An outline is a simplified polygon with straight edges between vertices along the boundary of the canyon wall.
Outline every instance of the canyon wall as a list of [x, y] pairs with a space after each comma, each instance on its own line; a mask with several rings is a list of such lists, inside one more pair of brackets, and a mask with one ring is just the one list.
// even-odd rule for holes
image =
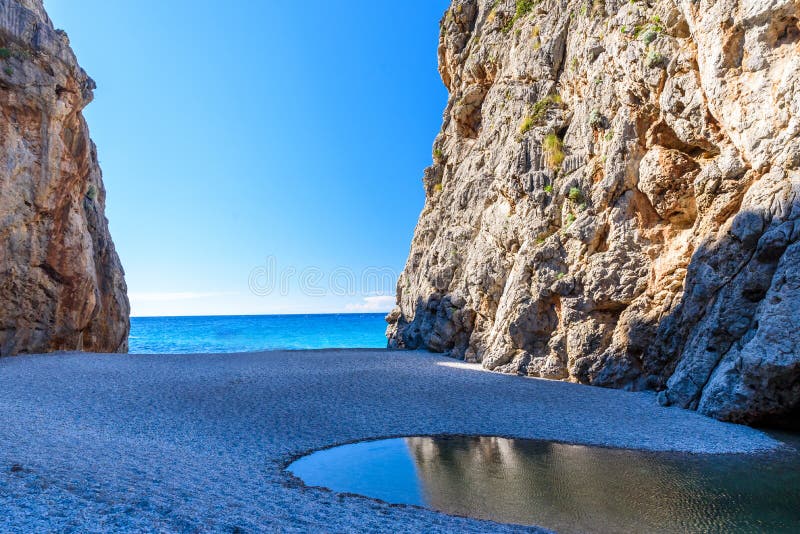
[[93, 98], [94, 83], [79, 66], [65, 33], [54, 28], [40, 0], [0, 0], [0, 227], [0, 356], [66, 350], [109, 352], [128, 351], [129, 309], [123, 270], [113, 244], [105, 215], [105, 194], [96, 151], [81, 111]]
[[491, 370], [633, 390], [657, 390], [660, 403], [688, 408], [725, 420], [748, 423], [784, 423], [797, 419], [800, 407], [800, 2], [793, 0], [519, 0], [454, 0], [442, 19], [439, 52], [440, 74], [451, 95], [433, 149], [433, 165], [423, 173], [427, 198], [398, 287], [398, 305], [387, 318], [389, 347], [428, 349], [476, 362]]

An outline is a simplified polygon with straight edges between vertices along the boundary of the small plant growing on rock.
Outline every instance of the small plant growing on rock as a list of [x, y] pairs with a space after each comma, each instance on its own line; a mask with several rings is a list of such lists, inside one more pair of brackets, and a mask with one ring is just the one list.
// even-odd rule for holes
[[652, 28], [648, 28], [642, 32], [641, 39], [644, 43], [648, 45], [655, 41], [658, 37], [658, 33]]
[[520, 134], [524, 134], [531, 130], [535, 123], [534, 118], [528, 115], [522, 122], [519, 129]]
[[601, 129], [604, 124], [604, 119], [602, 115], [599, 110], [594, 110], [590, 113], [588, 122], [590, 127], [595, 130]]
[[609, 131], [604, 136], [606, 141], [611, 141], [613, 138], [613, 132]]
[[664, 59], [662, 55], [656, 51], [650, 51], [647, 56], [645, 61], [648, 68], [653, 68], [659, 66], [663, 63]]
[[9, 67], [5, 67], [3, 70], [4, 73], [9, 76], [13, 75], [14, 72], [12, 68]]
[[443, 187], [442, 183], [436, 183], [433, 188], [433, 192], [436, 194], [440, 193], [443, 189]]
[[525, 16], [532, 11], [538, 1], [539, 0], [518, 0], [516, 3], [516, 11], [515, 16], [517, 19], [521, 18]]
[[584, 197], [582, 192], [579, 188], [575, 187], [571, 187], [568, 193], [568, 197], [570, 201], [575, 202], [581, 202]]
[[548, 134], [543, 141], [542, 147], [547, 166], [552, 170], [556, 171], [560, 168], [565, 158], [565, 155], [563, 151], [563, 143], [556, 134]]
[[97, 189], [95, 185], [91, 184], [88, 188], [86, 193], [86, 197], [91, 201], [95, 201], [98, 195], [98, 193]]
[[436, 148], [433, 152], [433, 158], [435, 162], [440, 162], [443, 158], [443, 153], [440, 149]]
[[573, 213], [569, 213], [566, 218], [566, 226], [567, 228], [571, 226], [575, 221], [576, 217]]
[[518, 20], [526, 16], [535, 6], [538, 0], [517, 0], [516, 5], [516, 10], [514, 15], [503, 27], [503, 31], [507, 33], [512, 29]]
[[529, 117], [533, 122], [533, 124], [538, 124], [545, 118], [546, 114], [551, 108], [559, 106], [562, 104], [562, 100], [559, 94], [552, 94], [545, 97], [533, 105], [531, 109], [531, 113]]
[[548, 194], [552, 194], [553, 192], [553, 188], [552, 184], [549, 184], [544, 186], [544, 192]]
[[12, 54], [10, 49], [6, 48], [0, 48], [0, 59], [6, 59], [10, 58]]
[[541, 43], [540, 34], [541, 30], [539, 25], [536, 25], [531, 32], [531, 38], [533, 42], [532, 46], [535, 51], [541, 48]]

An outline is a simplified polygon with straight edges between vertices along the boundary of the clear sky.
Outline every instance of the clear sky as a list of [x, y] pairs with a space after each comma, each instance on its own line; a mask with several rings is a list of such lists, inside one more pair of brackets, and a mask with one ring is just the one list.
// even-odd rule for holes
[[227, 2], [204, 0], [45, 0], [46, 7], [56, 27], [66, 29], [81, 64], [98, 84], [94, 101], [85, 111], [104, 173], [111, 232], [124, 266], [134, 315], [203, 315], [387, 311], [393, 300], [393, 277], [402, 270], [424, 197], [421, 172], [431, 161], [431, 144], [439, 128], [447, 94], [437, 72], [438, 23], [449, 0], [365, 1], [332, 2], [328, 0]]

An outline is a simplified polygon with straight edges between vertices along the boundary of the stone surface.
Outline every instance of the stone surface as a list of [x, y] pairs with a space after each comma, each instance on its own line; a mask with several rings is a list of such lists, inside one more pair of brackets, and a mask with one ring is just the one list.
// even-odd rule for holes
[[78, 65], [65, 33], [54, 29], [40, 0], [0, 0], [0, 225], [0, 356], [61, 350], [126, 351], [129, 326], [129, 308], [123, 271], [109, 233], [105, 213], [105, 194], [96, 151], [81, 111], [93, 98], [94, 83]]
[[442, 19], [439, 52], [441, 76], [450, 93], [441, 133], [434, 142], [434, 164], [423, 174], [427, 198], [398, 287], [398, 307], [387, 317], [390, 347], [426, 348], [502, 371], [617, 388], [658, 390], [660, 402], [694, 409], [721, 419], [747, 423], [796, 421], [800, 407], [800, 258], [796, 249], [800, 228], [800, 2], [787, 0], [528, 1], [454, 0]]

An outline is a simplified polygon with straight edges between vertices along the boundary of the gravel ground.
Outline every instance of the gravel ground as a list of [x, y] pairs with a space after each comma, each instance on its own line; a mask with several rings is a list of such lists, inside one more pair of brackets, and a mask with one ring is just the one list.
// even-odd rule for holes
[[746, 452], [778, 446], [778, 442], [753, 429], [721, 423], [684, 410], [658, 407], [652, 394], [633, 393], [487, 373], [475, 367], [427, 353], [374, 350], [333, 350], [222, 355], [112, 355], [70, 354], [0, 358], [0, 532], [85, 531], [361, 531], [500, 531], [521, 529], [302, 487], [282, 469], [289, 460], [304, 451], [364, 438], [429, 434], [486, 434], [548, 439], [566, 442], [630, 448], [695, 452]]

